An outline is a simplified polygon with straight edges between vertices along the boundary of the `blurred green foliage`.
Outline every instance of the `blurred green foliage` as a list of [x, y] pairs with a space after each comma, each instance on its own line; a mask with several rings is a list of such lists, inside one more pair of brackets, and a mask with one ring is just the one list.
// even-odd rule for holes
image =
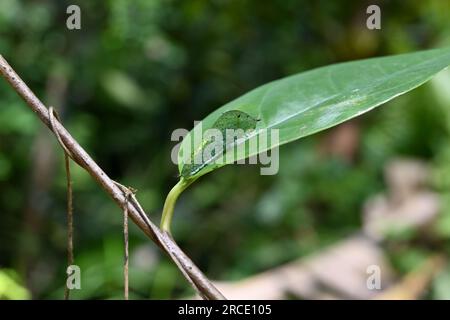
[[30, 296], [30, 294], [26, 288], [17, 283], [18, 274], [12, 270], [4, 270], [0, 269], [0, 299], [15, 299], [13, 300], [22, 299], [28, 299]]
[[[199, 120], [221, 105], [257, 86], [277, 78], [335, 62], [450, 45], [449, 3], [445, 1], [382, 1], [382, 30], [370, 31], [365, 28], [367, 2], [339, 1], [275, 1], [271, 2], [218, 0], [210, 1], [137, 0], [83, 1], [44, 0], [40, 1], [1, 0], [0, 5], [0, 51], [38, 96], [61, 111], [65, 123], [73, 135], [114, 179], [138, 189], [138, 197], [153, 220], [158, 221], [165, 196], [177, 179], [177, 166], [170, 161], [172, 131], [177, 128], [192, 128], [194, 120]], [[229, 166], [203, 178], [182, 196], [177, 206], [173, 232], [180, 245], [210, 277], [223, 280], [238, 279], [315, 251], [358, 230], [364, 200], [384, 188], [382, 169], [387, 160], [400, 155], [423, 158], [433, 164], [436, 188], [444, 195], [445, 203], [436, 232], [442, 240], [437, 249], [410, 243], [391, 249], [400, 271], [407, 271], [417, 260], [412, 252], [449, 251], [450, 223], [450, 112], [449, 73], [355, 121], [359, 129], [359, 143], [353, 160], [321, 152], [329, 131], [280, 148], [280, 173], [275, 176], [260, 176], [258, 166]], [[49, 133], [4, 81], [0, 81], [0, 267], [18, 271], [13, 277], [0, 272], [0, 284], [23, 282], [35, 298], [62, 298], [65, 272], [65, 182], [61, 151]], [[120, 298], [122, 293], [122, 213], [82, 170], [74, 166], [75, 220], [75, 262], [82, 267], [82, 290], [74, 292], [73, 298]], [[165, 298], [185, 296], [192, 293], [176, 269], [135, 226], [130, 229], [131, 260], [131, 298]], [[70, 31], [65, 27], [66, 7], [78, 3], [82, 12], [82, 29]], [[28, 295], [19, 285], [8, 298], [24, 298]], [[449, 293], [437, 283], [434, 299]], [[448, 281], [448, 272], [440, 276]]]

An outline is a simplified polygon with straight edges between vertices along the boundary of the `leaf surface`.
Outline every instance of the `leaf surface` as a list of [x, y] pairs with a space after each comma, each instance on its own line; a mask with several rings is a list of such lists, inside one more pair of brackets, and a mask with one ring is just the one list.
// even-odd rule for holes
[[[279, 139], [269, 139], [269, 143], [256, 151], [249, 148], [239, 149], [234, 160], [240, 160], [289, 142], [315, 133], [331, 127], [362, 114], [388, 101], [421, 85], [450, 64], [450, 48], [445, 48], [336, 64], [311, 70], [265, 84], [230, 102], [210, 114], [185, 137], [179, 151], [179, 175], [186, 180], [195, 179], [223, 165], [219, 163], [228, 152], [236, 152], [234, 148], [229, 148], [210, 157], [203, 158], [200, 165], [190, 165], [195, 152], [186, 152], [195, 149], [197, 153], [205, 147], [205, 139], [193, 139], [194, 132], [199, 125], [205, 130], [220, 126], [219, 130], [238, 127], [235, 118], [239, 112], [248, 117], [243, 126], [254, 126], [253, 130], [237, 141], [236, 145], [245, 143], [252, 138], [258, 138], [274, 129], [279, 130]], [[190, 156], [182, 157], [185, 153]]]

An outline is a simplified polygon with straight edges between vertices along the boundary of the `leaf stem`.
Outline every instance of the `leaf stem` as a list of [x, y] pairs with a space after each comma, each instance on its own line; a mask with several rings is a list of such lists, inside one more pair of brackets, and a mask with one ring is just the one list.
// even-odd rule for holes
[[160, 227], [162, 230], [170, 234], [170, 227], [174, 211], [174, 207], [179, 195], [194, 181], [192, 180], [186, 180], [181, 178], [177, 184], [171, 189], [166, 198], [163, 209]]

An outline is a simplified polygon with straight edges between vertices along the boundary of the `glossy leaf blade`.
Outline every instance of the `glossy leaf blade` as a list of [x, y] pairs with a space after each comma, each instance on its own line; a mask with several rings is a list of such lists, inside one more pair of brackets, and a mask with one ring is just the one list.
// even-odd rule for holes
[[[265, 134], [264, 130], [279, 129], [279, 141], [268, 145], [266, 149], [270, 149], [331, 127], [364, 113], [392, 99], [421, 85], [450, 64], [450, 48], [444, 48], [399, 55], [341, 63], [315, 69], [265, 84], [234, 100], [218, 109], [206, 117], [201, 124], [204, 130], [212, 127], [214, 123], [224, 113], [231, 110], [239, 110], [259, 120], [253, 135]], [[182, 177], [188, 180], [197, 178], [202, 175], [221, 166], [214, 163], [215, 159], [202, 166], [201, 170], [195, 172], [183, 171], [184, 164], [183, 153], [192, 137], [192, 130], [185, 138], [181, 146], [179, 154], [179, 171], [183, 173]], [[236, 160], [247, 158], [255, 154], [247, 150], [238, 154]], [[258, 149], [262, 152], [267, 150]]]

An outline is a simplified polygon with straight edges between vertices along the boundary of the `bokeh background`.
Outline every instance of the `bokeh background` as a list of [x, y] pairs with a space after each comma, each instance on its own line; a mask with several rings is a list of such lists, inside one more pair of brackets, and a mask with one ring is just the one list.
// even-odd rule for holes
[[[112, 178], [139, 190], [137, 195], [152, 220], [158, 223], [165, 196], [177, 180], [177, 167], [169, 158], [175, 143], [169, 139], [175, 128], [193, 128], [193, 120], [200, 120], [223, 104], [268, 81], [331, 63], [450, 45], [449, 1], [277, 1], [187, 0], [33, 1], [1, 0], [0, 5], [0, 52], [44, 102], [58, 109], [67, 128]], [[280, 148], [280, 173], [274, 176], [261, 176], [258, 166], [227, 166], [203, 177], [182, 195], [176, 209], [173, 232], [179, 244], [209, 277], [231, 286], [261, 273], [268, 274], [293, 261], [306, 261], [312, 256], [326, 256], [328, 248], [340, 248], [340, 243], [360, 236], [367, 240], [373, 219], [404, 205], [415, 210], [412, 219], [406, 209], [400, 214], [402, 227], [378, 237], [375, 246], [382, 253], [392, 276], [384, 291], [405, 283], [404, 277], [416, 279], [417, 298], [450, 299], [450, 269], [446, 265], [450, 234], [450, 74], [447, 70], [423, 86], [355, 120]], [[66, 195], [63, 154], [55, 139], [4, 80], [0, 80], [0, 299], [62, 298], [65, 279], [66, 252], [65, 199]], [[74, 166], [75, 261], [82, 269], [82, 288], [71, 295], [77, 299], [97, 299], [122, 298], [123, 286], [122, 273], [123, 253], [122, 212], [85, 172]], [[176, 268], [134, 225], [130, 226], [131, 261], [129, 297], [137, 299], [160, 299], [185, 297], [194, 294]], [[303, 293], [301, 280], [298, 291], [285, 292], [278, 298], [366, 298], [366, 292], [352, 294], [334, 289], [323, 295]], [[366, 29], [366, 7], [375, 2], [381, 6], [382, 30]], [[66, 8], [71, 4], [80, 5], [82, 30], [66, 29]], [[423, 192], [431, 198], [422, 207], [406, 201]], [[332, 260], [326, 267], [329, 277], [338, 279], [342, 276]], [[334, 285], [322, 279], [321, 290]], [[269, 285], [258, 293], [278, 290]]]

